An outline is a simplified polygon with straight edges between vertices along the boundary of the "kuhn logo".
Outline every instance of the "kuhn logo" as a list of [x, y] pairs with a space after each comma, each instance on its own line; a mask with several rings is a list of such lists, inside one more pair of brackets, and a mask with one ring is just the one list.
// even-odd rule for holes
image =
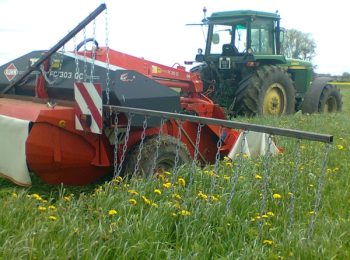
[[12, 62], [4, 71], [4, 74], [8, 80], [9, 81], [10, 81], [15, 78], [18, 73], [18, 71], [16, 67]]
[[135, 76], [130, 77], [128, 73], [123, 73], [122, 75], [121, 73], [120, 79], [121, 81], [126, 82], [132, 82], [135, 78]]

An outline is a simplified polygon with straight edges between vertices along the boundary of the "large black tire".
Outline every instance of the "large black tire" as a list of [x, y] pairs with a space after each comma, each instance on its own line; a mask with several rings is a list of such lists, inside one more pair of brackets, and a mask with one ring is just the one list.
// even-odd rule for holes
[[[141, 174], [147, 177], [165, 171], [170, 171], [175, 167], [176, 150], [178, 143], [177, 139], [171, 136], [167, 135], [161, 136], [156, 165], [154, 172], [151, 172], [153, 167], [155, 155], [157, 147], [157, 142], [158, 136], [154, 136], [145, 140], [142, 150], [141, 157], [139, 164], [139, 170], [136, 174]], [[138, 144], [133, 147], [130, 151], [126, 157], [124, 172], [124, 174], [129, 175], [133, 174], [137, 160], [140, 145]], [[191, 158], [186, 146], [181, 142], [178, 151], [178, 156], [179, 160], [177, 166], [190, 162]]]
[[295, 113], [295, 89], [292, 81], [288, 73], [279, 67], [271, 65], [266, 65], [257, 69], [256, 71], [245, 78], [240, 83], [236, 95], [234, 110], [237, 115], [253, 116], [258, 115], [275, 115], [277, 116], [287, 114]]
[[330, 113], [339, 112], [342, 110], [342, 106], [343, 102], [342, 101], [342, 97], [340, 91], [336, 86], [332, 85], [327, 85], [323, 88], [319, 101], [318, 112], [323, 113]]

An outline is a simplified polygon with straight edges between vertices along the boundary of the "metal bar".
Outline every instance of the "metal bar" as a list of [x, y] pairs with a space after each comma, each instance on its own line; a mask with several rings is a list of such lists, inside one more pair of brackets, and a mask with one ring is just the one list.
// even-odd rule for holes
[[216, 125], [229, 128], [251, 131], [266, 133], [272, 135], [276, 135], [296, 138], [300, 139], [304, 139], [312, 141], [317, 141], [327, 143], [333, 143], [333, 135], [322, 134], [311, 132], [289, 129], [267, 126], [246, 123], [220, 119], [201, 117], [189, 115], [175, 113], [143, 109], [117, 106], [106, 105], [103, 107], [113, 109], [119, 112], [128, 113], [130, 112], [136, 114], [152, 116], [159, 117], [163, 117], [166, 119], [176, 119], [185, 121], [189, 121], [209, 125]]
[[40, 65], [44, 62], [57, 51], [66, 43], [71, 39], [78, 33], [88, 24], [99, 15], [102, 11], [106, 9], [106, 4], [102, 4], [97, 8], [71, 31], [64, 37], [54, 46], [49, 50], [31, 66], [28, 68], [26, 72], [21, 75], [18, 79], [13, 82], [8, 86], [4, 89], [3, 89], [1, 93], [4, 94], [6, 93], [12, 88], [19, 83], [31, 73], [35, 70], [39, 68]]

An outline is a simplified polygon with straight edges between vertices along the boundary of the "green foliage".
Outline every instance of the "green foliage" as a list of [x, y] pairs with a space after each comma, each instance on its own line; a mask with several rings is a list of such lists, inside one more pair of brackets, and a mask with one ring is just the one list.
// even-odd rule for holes
[[[0, 259], [225, 259], [329, 259], [334, 258], [349, 259], [350, 255], [349, 174], [350, 127], [348, 121], [350, 110], [350, 90], [343, 87], [344, 111], [338, 114], [295, 115], [282, 117], [239, 118], [243, 121], [331, 134], [335, 137], [326, 171], [320, 207], [318, 211], [314, 210], [315, 200], [322, 171], [325, 144], [302, 141], [299, 145], [293, 139], [277, 137], [277, 143], [285, 149], [284, 153], [273, 157], [268, 162], [262, 158], [248, 159], [238, 156], [233, 162], [227, 159], [222, 160], [217, 173], [211, 166], [195, 169], [193, 185], [189, 183], [192, 173], [192, 166], [181, 168], [176, 176], [166, 173], [154, 179], [135, 178], [129, 181], [115, 180], [111, 182], [82, 187], [51, 186], [43, 184], [37, 178], [32, 188], [21, 188], [1, 179], [0, 197], [2, 208], [0, 212]], [[317, 217], [312, 238], [307, 236], [312, 217]], [[294, 215], [290, 214], [292, 193], [295, 197]], [[234, 186], [233, 200], [226, 211], [227, 202]], [[294, 190], [291, 182], [296, 171], [298, 176]], [[260, 215], [264, 196], [267, 204]], [[300, 164], [296, 158], [298, 148], [300, 152]], [[238, 167], [237, 161], [244, 162]]]
[[299, 59], [303, 60], [312, 61], [316, 54], [316, 44], [314, 40], [311, 36], [311, 34], [302, 32], [295, 29], [289, 29], [285, 31], [284, 39], [281, 50], [282, 54], [289, 58]]

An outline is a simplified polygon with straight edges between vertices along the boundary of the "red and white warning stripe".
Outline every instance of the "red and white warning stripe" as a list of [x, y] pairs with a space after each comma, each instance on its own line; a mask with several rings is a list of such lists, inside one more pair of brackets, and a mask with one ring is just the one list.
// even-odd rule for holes
[[[102, 115], [102, 89], [101, 84], [97, 83], [81, 82], [74, 82], [74, 91], [76, 104], [75, 115], [75, 126], [77, 130], [81, 130], [99, 134], [103, 133], [102, 132], [102, 122], [103, 124]], [[91, 116], [91, 123], [89, 126], [87, 118]]]

